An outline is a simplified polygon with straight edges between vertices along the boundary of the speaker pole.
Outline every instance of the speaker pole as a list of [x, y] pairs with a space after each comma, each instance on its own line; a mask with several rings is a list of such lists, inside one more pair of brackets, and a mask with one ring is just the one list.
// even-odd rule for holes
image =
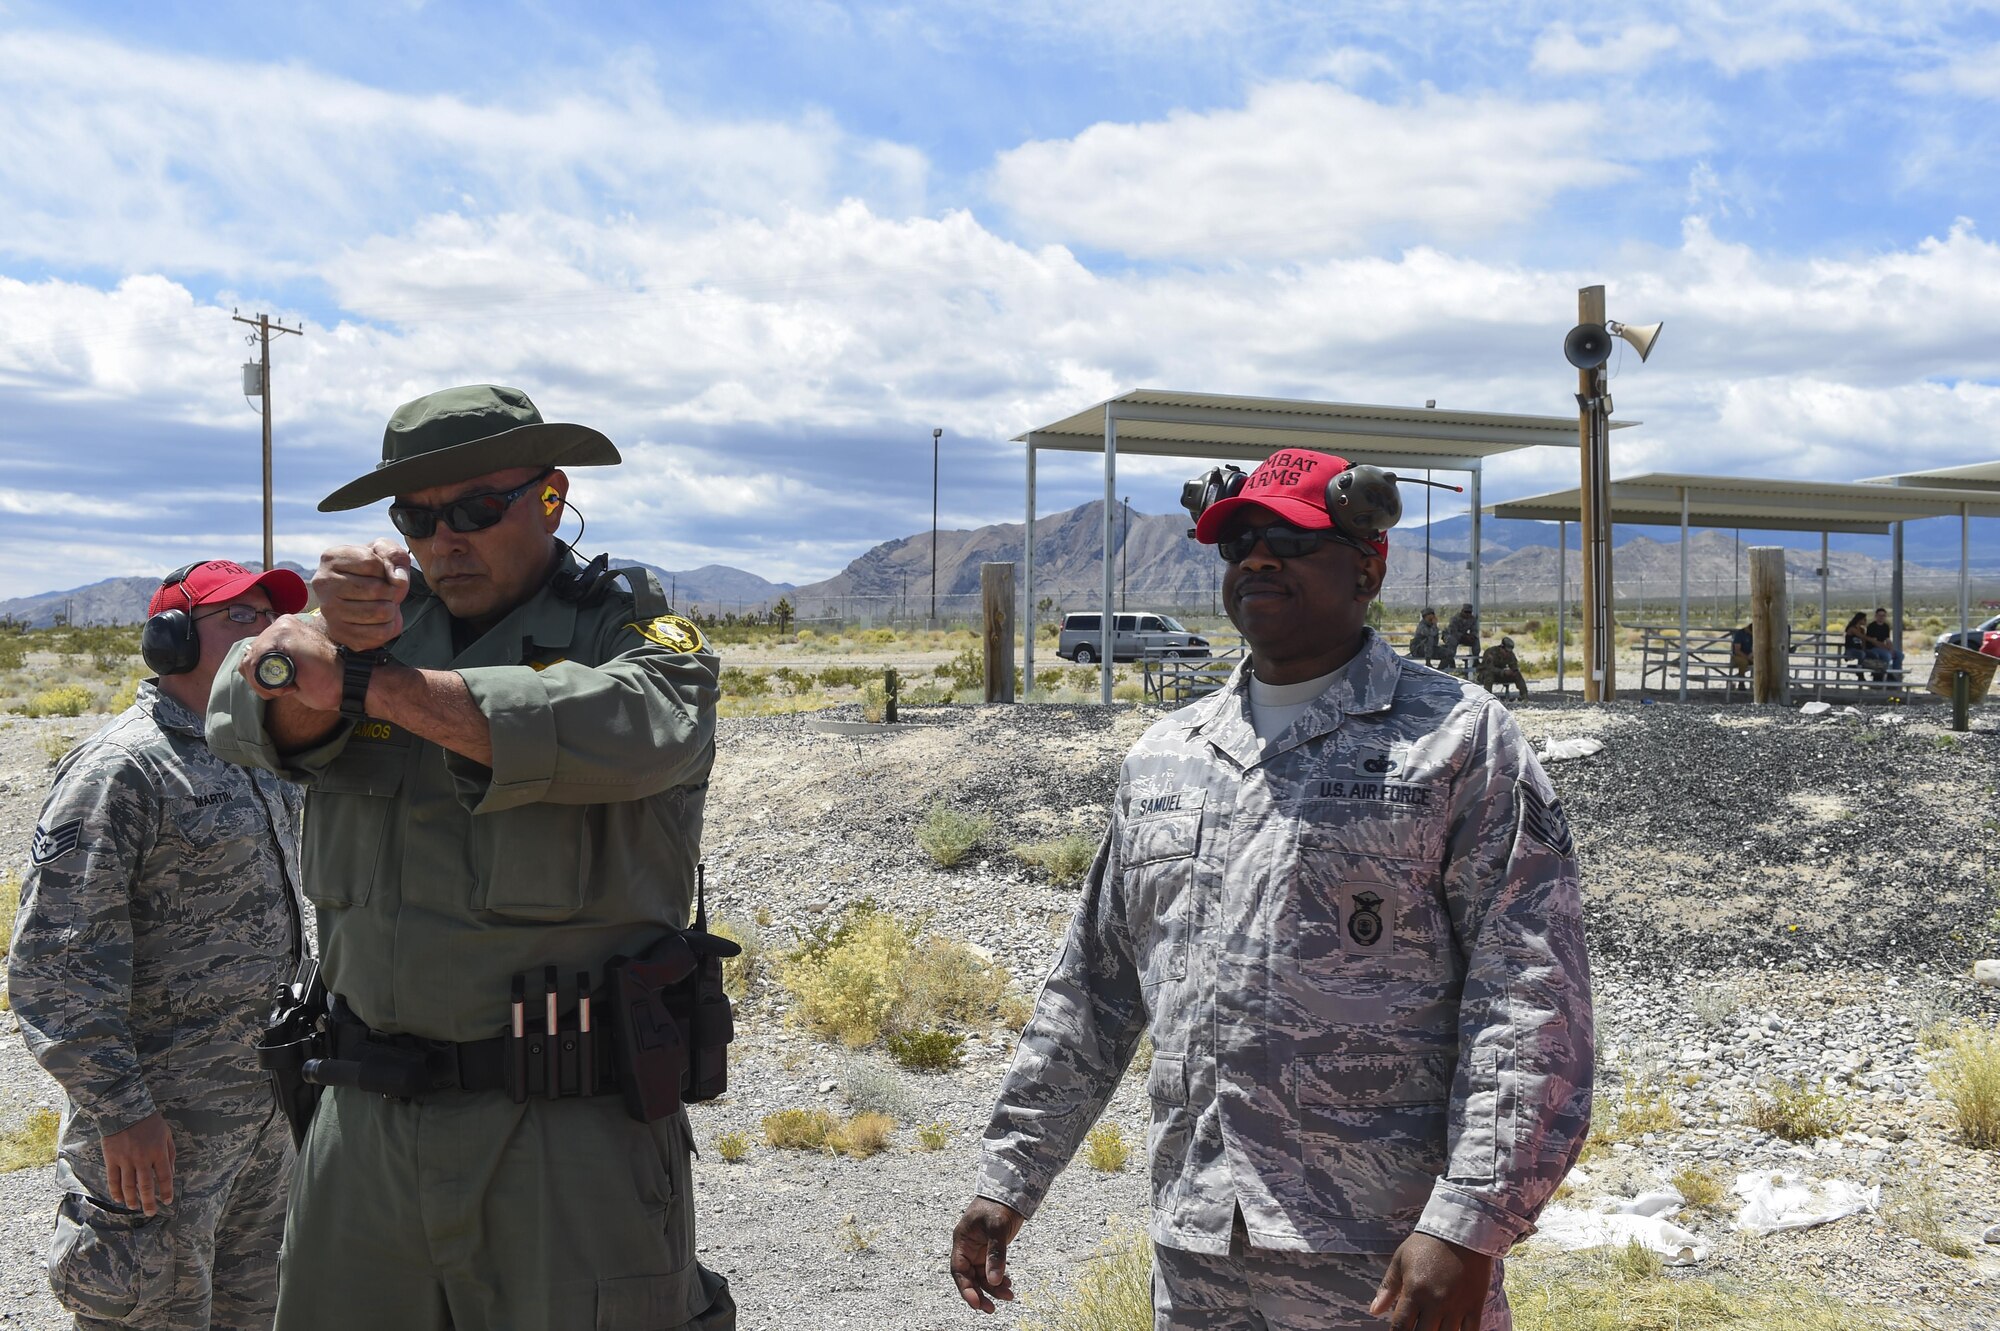
[[[1586, 702], [1610, 701], [1615, 698], [1615, 663], [1613, 643], [1611, 530], [1608, 488], [1608, 421], [1604, 403], [1606, 380], [1602, 365], [1579, 371], [1580, 491], [1583, 550], [1582, 585], [1583, 633], [1585, 652], [1583, 695]], [[1604, 325], [1606, 318], [1605, 286], [1595, 285], [1578, 290], [1578, 322], [1584, 324]]]

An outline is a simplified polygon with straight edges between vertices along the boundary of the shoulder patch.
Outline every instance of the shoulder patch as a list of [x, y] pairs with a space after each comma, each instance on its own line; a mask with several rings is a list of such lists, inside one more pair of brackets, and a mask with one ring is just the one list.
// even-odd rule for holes
[[1522, 821], [1524, 831], [1562, 857], [1574, 858], [1574, 845], [1569, 826], [1559, 799], [1545, 799], [1531, 783], [1523, 782], [1520, 787], [1523, 804]]
[[46, 865], [76, 849], [80, 841], [82, 826], [82, 819], [74, 819], [53, 828], [35, 827], [31, 848], [31, 860], [37, 866]]
[[689, 653], [704, 650], [707, 644], [699, 629], [690, 620], [674, 615], [663, 615], [648, 621], [630, 623], [626, 626], [651, 642], [678, 652]]

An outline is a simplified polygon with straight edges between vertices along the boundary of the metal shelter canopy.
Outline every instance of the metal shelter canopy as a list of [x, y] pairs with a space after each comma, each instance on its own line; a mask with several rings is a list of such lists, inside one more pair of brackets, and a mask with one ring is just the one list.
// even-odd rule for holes
[[1943, 468], [1865, 479], [1870, 483], [1937, 488], [1964, 489], [1982, 491], [2000, 491], [2000, 460], [1954, 467]]
[[[1863, 482], [1845, 483], [1667, 473], [1650, 473], [1610, 483], [1610, 522], [1643, 525], [1678, 525], [1681, 529], [1680, 627], [1685, 641], [1688, 616], [1688, 534], [1691, 526], [1810, 531], [1821, 533], [1821, 626], [1827, 626], [1827, 536], [1829, 532], [1885, 534], [1895, 530], [1892, 581], [1897, 648], [1901, 649], [1903, 561], [1900, 524], [1906, 520], [1959, 515], [1962, 540], [1960, 575], [1961, 629], [1969, 625], [1969, 571], [1967, 535], [1970, 516], [2000, 516], [2000, 494], [1940, 486]], [[1486, 512], [1497, 518], [1566, 522], [1581, 518], [1579, 490], [1569, 489], [1491, 505]], [[1680, 694], [1685, 699], [1687, 659], [1683, 652]], [[1558, 536], [1566, 548], [1566, 531]]]
[[[1138, 389], [1014, 437], [1027, 445], [1023, 591], [1025, 611], [1024, 688], [1033, 688], [1034, 652], [1033, 566], [1036, 454], [1042, 449], [1103, 454], [1105, 482], [1101, 697], [1110, 703], [1114, 604], [1113, 513], [1116, 506], [1116, 453], [1258, 462], [1287, 447], [1333, 452], [1354, 462], [1407, 470], [1423, 469], [1469, 472], [1472, 559], [1471, 590], [1476, 613], [1480, 603], [1480, 483], [1484, 458], [1530, 446], [1578, 447], [1578, 425], [1575, 417], [1522, 415]], [[1619, 429], [1637, 422], [1614, 422]]]

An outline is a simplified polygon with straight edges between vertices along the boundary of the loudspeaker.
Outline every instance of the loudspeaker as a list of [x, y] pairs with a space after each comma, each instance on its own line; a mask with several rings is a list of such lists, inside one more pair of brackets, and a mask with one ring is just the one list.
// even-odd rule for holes
[[1661, 322], [1643, 326], [1633, 326], [1610, 321], [1604, 326], [1610, 334], [1622, 339], [1635, 348], [1644, 363], [1663, 326]]
[[192, 615], [193, 599], [183, 583], [196, 565], [190, 564], [173, 571], [162, 580], [161, 587], [179, 586], [188, 604], [186, 608], [165, 610], [150, 615], [142, 628], [141, 654], [146, 666], [160, 676], [189, 673], [197, 668], [200, 656], [200, 644]]
[[1610, 332], [1603, 326], [1592, 323], [1576, 325], [1565, 337], [1563, 347], [1565, 357], [1572, 365], [1581, 370], [1594, 369], [1608, 361], [1612, 349]]

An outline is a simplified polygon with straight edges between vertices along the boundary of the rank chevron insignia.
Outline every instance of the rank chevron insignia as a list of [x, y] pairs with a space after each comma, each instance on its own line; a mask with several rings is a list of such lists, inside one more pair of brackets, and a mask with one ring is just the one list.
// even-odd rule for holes
[[46, 865], [75, 849], [80, 841], [82, 823], [80, 819], [75, 819], [51, 829], [46, 829], [38, 825], [34, 832], [31, 848], [31, 860], [37, 866]]

